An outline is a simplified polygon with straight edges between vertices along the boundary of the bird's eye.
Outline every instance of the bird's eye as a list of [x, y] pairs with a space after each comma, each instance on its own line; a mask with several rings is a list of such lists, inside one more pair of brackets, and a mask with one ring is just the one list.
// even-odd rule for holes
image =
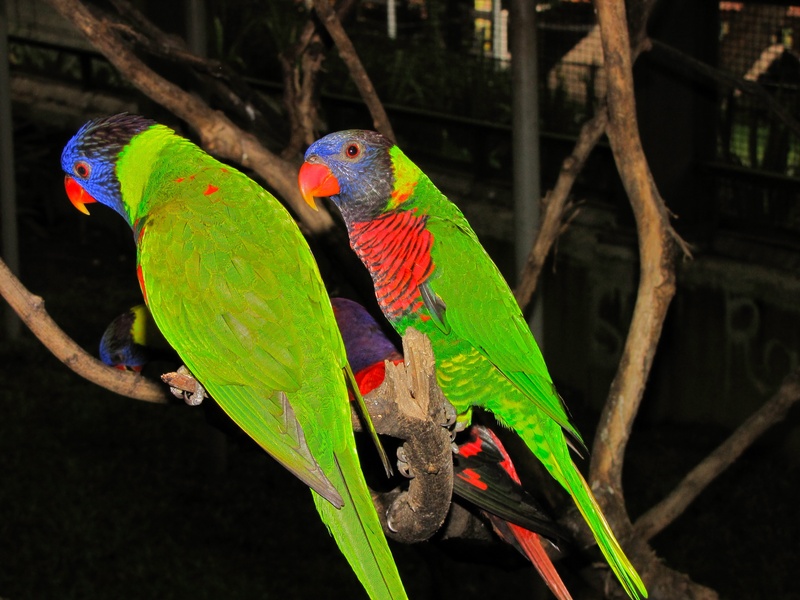
[[348, 158], [353, 159], [359, 156], [361, 152], [361, 147], [356, 143], [352, 143], [347, 146], [345, 150], [345, 154]]
[[80, 178], [85, 179], [89, 177], [91, 170], [90, 165], [84, 161], [76, 162], [73, 169], [76, 176]]

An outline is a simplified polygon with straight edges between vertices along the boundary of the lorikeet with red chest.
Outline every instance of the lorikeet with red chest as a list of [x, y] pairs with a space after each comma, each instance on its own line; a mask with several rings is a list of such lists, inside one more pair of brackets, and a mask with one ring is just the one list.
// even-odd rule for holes
[[571, 495], [618, 580], [631, 598], [647, 597], [645, 586], [623, 551], [586, 482], [570, 456], [569, 445], [584, 446], [551, 379], [541, 353], [509, 287], [460, 210], [437, 189], [428, 177], [393, 143], [374, 131], [350, 130], [329, 134], [308, 147], [298, 180], [304, 198], [315, 207], [314, 197], [330, 197], [343, 216], [353, 248], [372, 275], [377, 300], [386, 318], [401, 336], [410, 325], [428, 336], [433, 346], [438, 384], [464, 420], [469, 420], [472, 405], [491, 411], [500, 422], [514, 429], [556, 480]]

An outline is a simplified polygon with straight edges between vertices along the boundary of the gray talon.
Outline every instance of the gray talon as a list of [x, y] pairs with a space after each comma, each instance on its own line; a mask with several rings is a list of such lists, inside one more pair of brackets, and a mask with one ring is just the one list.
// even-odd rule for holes
[[444, 427], [449, 429], [456, 423], [457, 419], [457, 413], [455, 407], [449, 402], [444, 402], [445, 420]]
[[398, 472], [402, 474], [405, 478], [412, 478], [413, 476], [410, 471], [410, 469], [407, 458], [406, 453], [404, 446], [400, 446], [397, 450], [397, 456], [398, 460], [397, 464]]

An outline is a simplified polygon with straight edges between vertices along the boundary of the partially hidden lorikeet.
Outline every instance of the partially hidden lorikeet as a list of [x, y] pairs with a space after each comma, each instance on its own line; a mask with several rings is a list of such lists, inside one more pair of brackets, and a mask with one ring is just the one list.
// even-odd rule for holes
[[117, 369], [141, 372], [144, 366], [154, 360], [175, 358], [170, 348], [158, 329], [153, 322], [146, 305], [142, 304], [133, 307], [116, 317], [107, 327], [102, 335], [99, 347], [99, 356], [104, 363]]
[[571, 595], [551, 561], [543, 544], [548, 543], [539, 536], [559, 536], [559, 530], [543, 513], [541, 507], [521, 485], [516, 469], [501, 441], [491, 429], [483, 425], [473, 423], [467, 431], [468, 439], [458, 445], [459, 452], [455, 459], [454, 472], [455, 478], [454, 492], [458, 487], [460, 495], [482, 508], [499, 537], [529, 559], [554, 595], [559, 600], [572, 600]]
[[537, 344], [510, 289], [461, 212], [397, 146], [377, 132], [350, 130], [327, 135], [309, 147], [298, 178], [301, 191], [308, 204], [315, 206], [315, 197], [330, 197], [343, 216], [353, 248], [372, 275], [377, 300], [385, 316], [401, 336], [410, 325], [427, 335], [432, 343], [438, 384], [464, 420], [469, 418], [471, 407], [477, 405], [492, 412], [500, 422], [514, 429], [551, 474], [572, 497], [617, 578], [631, 598], [647, 597], [645, 586], [621, 548], [585, 480], [570, 456], [569, 444], [584, 446], [555, 388]]
[[[552, 540], [562, 537], [561, 531], [533, 497], [522, 486], [513, 463], [499, 438], [487, 426], [474, 424], [463, 435], [467, 439], [458, 444], [458, 452], [454, 457], [454, 494], [476, 505], [489, 520], [498, 536], [529, 559], [558, 600], [571, 600], [571, 596], [542, 544], [550, 543], [540, 539], [538, 533]], [[334, 313], [343, 337], [348, 357], [363, 396], [382, 385], [385, 375], [385, 361], [402, 362], [402, 356], [372, 315], [360, 303], [344, 298], [331, 298]]]
[[221, 163], [167, 127], [142, 117], [123, 114], [90, 121], [68, 142], [61, 157], [68, 197], [79, 210], [89, 213], [84, 205], [97, 201], [117, 211], [132, 228], [137, 252], [137, 273], [145, 301], [160, 331], [187, 367], [222, 408], [254, 440], [311, 488], [316, 508], [371, 598], [380, 600], [407, 598], [361, 470], [352, 429], [347, 379], [352, 376], [326, 291], [308, 246], [290, 215], [273, 196], [236, 169]]

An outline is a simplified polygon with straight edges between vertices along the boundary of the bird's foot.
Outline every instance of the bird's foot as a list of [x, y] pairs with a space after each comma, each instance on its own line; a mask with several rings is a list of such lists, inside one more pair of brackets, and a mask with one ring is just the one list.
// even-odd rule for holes
[[458, 414], [454, 406], [450, 402], [446, 401], [443, 404], [445, 415], [445, 421], [443, 425], [444, 427], [449, 429], [458, 424]]
[[451, 445], [451, 449], [454, 454], [458, 454], [458, 446], [455, 441], [457, 434], [465, 430], [468, 425], [469, 416], [466, 420], [460, 418], [454, 406], [450, 402], [445, 402], [444, 405], [445, 417], [445, 421], [442, 426], [449, 431]]
[[402, 445], [397, 448], [397, 468], [400, 474], [407, 478], [412, 478], [414, 477], [410, 470], [409, 465], [406, 454], [405, 447]]
[[162, 380], [170, 386], [170, 392], [176, 397], [183, 400], [187, 405], [194, 406], [199, 406], [207, 395], [204, 388], [200, 383], [189, 371], [183, 364], [174, 372], [162, 375]]

